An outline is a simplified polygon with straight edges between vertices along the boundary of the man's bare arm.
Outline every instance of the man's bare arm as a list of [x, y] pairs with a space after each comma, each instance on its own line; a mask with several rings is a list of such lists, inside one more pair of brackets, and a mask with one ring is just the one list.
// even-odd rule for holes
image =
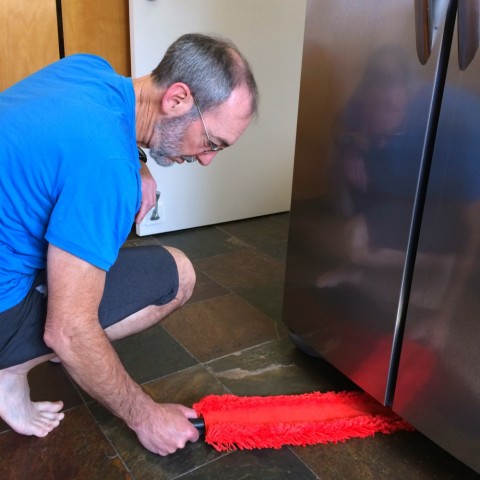
[[191, 416], [191, 410], [179, 405], [156, 404], [127, 373], [98, 321], [98, 310], [105, 283], [105, 272], [78, 258], [50, 244], [47, 261], [48, 283], [48, 308], [45, 332], [45, 341], [53, 349], [75, 381], [91, 395], [98, 400], [136, 432], [142, 444], [151, 451], [164, 455], [183, 447], [188, 440], [194, 441], [198, 438], [198, 434], [186, 419], [186, 415]]

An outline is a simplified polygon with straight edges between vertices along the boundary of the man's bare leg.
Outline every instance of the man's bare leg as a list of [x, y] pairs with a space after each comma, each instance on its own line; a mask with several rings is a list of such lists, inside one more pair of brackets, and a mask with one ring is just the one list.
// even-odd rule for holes
[[[32, 402], [30, 398], [30, 392], [27, 375], [32, 368], [39, 364], [56, 358], [54, 354], [48, 354], [20, 365], [14, 366], [0, 371], [0, 417], [15, 431], [22, 434], [43, 437], [56, 427], [64, 417], [64, 413], [60, 412], [63, 407], [63, 402]], [[179, 287], [176, 297], [168, 304], [161, 306], [149, 306], [142, 310], [109, 327], [105, 331], [110, 340], [120, 339], [144, 330], [157, 323], [181, 306], [191, 297], [195, 283], [195, 273], [190, 261], [181, 251], [169, 247], [168, 249], [176, 260], [179, 277]]]
[[52, 430], [59, 425], [60, 421], [64, 418], [64, 413], [60, 412], [63, 407], [63, 402], [32, 402], [30, 398], [30, 391], [27, 376], [28, 372], [35, 366], [51, 358], [54, 355], [46, 355], [0, 371], [0, 417], [14, 430], [19, 433], [26, 435], [34, 435], [40, 437], [44, 437]]

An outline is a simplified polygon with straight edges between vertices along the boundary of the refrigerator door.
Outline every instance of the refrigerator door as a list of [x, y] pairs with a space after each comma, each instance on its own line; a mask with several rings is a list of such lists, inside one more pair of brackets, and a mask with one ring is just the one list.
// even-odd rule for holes
[[[426, 127], [429, 117], [448, 2], [416, 2], [401, 0], [351, 2], [347, 0], [310, 0], [308, 4], [301, 81], [284, 304], [284, 321], [292, 332], [292, 339], [301, 347], [324, 358], [380, 401], [384, 400], [392, 343], [413, 206]], [[419, 42], [419, 29], [424, 23], [428, 28], [423, 33], [425, 42]], [[418, 6], [427, 16], [418, 23]], [[420, 60], [418, 46], [423, 54]]]
[[478, 0], [459, 2], [459, 18], [466, 14], [461, 9], [467, 5], [476, 9], [476, 16], [468, 13], [465, 18], [476, 23], [477, 29], [466, 28], [470, 38], [463, 38], [462, 21], [456, 26], [461, 30], [453, 37], [468, 44], [452, 45], [448, 72], [430, 175], [405, 330], [404, 345], [417, 345], [416, 358], [402, 350], [399, 374], [393, 406], [396, 411], [444, 448], [471, 467], [480, 472], [480, 303], [479, 287], [480, 283], [480, 60], [478, 52]]

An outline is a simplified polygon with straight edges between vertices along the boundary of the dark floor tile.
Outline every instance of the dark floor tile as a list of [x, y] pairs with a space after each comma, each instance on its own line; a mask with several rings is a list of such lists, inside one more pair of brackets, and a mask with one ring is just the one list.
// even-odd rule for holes
[[182, 346], [166, 332], [161, 323], [147, 330], [131, 336], [127, 338], [115, 341], [113, 345], [128, 373], [139, 383], [147, 382], [169, 374], [173, 372], [187, 368], [198, 363]]
[[22, 436], [11, 431], [0, 435], [0, 479], [5, 480], [24, 480], [28, 479], [57, 480], [61, 479], [76, 480], [119, 480], [132, 478], [115, 450], [106, 439], [85, 407], [81, 406], [67, 412], [66, 416], [62, 423], [46, 437], [42, 438]]
[[198, 360], [204, 362], [277, 338], [277, 332], [275, 322], [236, 295], [229, 295], [211, 299], [185, 306], [172, 314], [162, 324], [172, 336], [176, 339]]
[[211, 394], [218, 394], [229, 393], [226, 388], [204, 365], [197, 365], [149, 383], [143, 386], [144, 390], [157, 402], [181, 403], [190, 407], [196, 402], [205, 396]]
[[353, 439], [343, 443], [313, 446], [305, 448], [293, 447], [294, 452], [323, 480], [349, 479], [354, 480], [377, 480], [381, 479], [396, 480], [471, 480], [480, 478], [476, 474], [417, 432], [400, 432], [390, 435], [377, 434], [373, 437], [362, 439]]
[[248, 244], [257, 247], [261, 247], [269, 244], [287, 241], [288, 235], [288, 223], [289, 213], [257, 217], [241, 221], [226, 223], [218, 225], [218, 228], [238, 238]]
[[196, 268], [205, 273], [221, 285], [233, 291], [270, 285], [275, 284], [283, 278], [284, 268], [282, 263], [263, 253], [253, 248], [249, 248], [227, 254], [217, 256], [203, 259], [195, 262]]
[[221, 230], [214, 226], [206, 227], [156, 235], [155, 238], [164, 245], [176, 247], [181, 250], [192, 260], [218, 255], [249, 247], [244, 242]]
[[286, 260], [288, 243], [286, 239], [285, 241], [271, 243], [271, 244], [262, 245], [257, 248], [263, 252], [271, 256], [280, 261], [285, 262]]
[[[28, 375], [31, 397], [32, 401], [56, 401], [61, 400], [64, 404], [64, 411], [80, 405], [83, 403], [82, 399], [77, 390], [61, 365], [56, 363], [49, 362], [45, 362], [31, 369]], [[8, 425], [0, 419], [0, 432], [10, 429]]]
[[237, 290], [236, 294], [246, 300], [268, 316], [280, 323], [282, 318], [283, 296], [283, 283], [279, 281], [267, 285]]
[[341, 374], [323, 361], [312, 358], [298, 351], [292, 344], [288, 338], [281, 338], [241, 352], [237, 354], [229, 355], [206, 364], [209, 370], [236, 395], [273, 395], [306, 393], [314, 391], [332, 391], [350, 390], [356, 387]]
[[227, 294], [230, 292], [206, 275], [200, 271], [196, 271], [196, 282], [192, 297], [190, 298], [189, 303], [193, 303], [207, 299]]
[[[119, 453], [134, 476], [136, 480], [165, 479], [173, 479], [184, 473], [195, 469], [224, 455], [217, 452], [201, 439], [194, 444], [189, 444], [183, 449], [167, 457], [161, 457], [150, 452], [143, 448], [133, 432], [101, 406], [97, 404], [91, 408], [100, 425]], [[144, 385], [145, 391], [156, 401], [160, 403], [179, 403], [190, 407], [203, 397], [209, 394], [222, 394], [227, 392], [224, 386], [217, 380], [203, 367], [199, 365], [183, 371]]]
[[288, 479], [297, 480], [313, 480], [317, 478], [289, 449], [285, 448], [279, 450], [267, 450], [239, 451], [231, 453], [214, 462], [210, 463], [183, 476], [181, 478], [187, 480], [209, 480], [213, 479], [230, 480], [284, 480]]
[[60, 363], [44, 362], [31, 370], [28, 375], [32, 401], [41, 401], [46, 400], [51, 401], [62, 400], [64, 404], [64, 409], [69, 409], [79, 405], [83, 402], [70, 378]]

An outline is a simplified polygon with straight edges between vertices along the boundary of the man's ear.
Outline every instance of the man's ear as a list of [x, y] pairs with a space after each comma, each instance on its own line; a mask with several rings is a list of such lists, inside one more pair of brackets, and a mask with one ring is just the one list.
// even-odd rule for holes
[[170, 116], [174, 117], [183, 115], [190, 111], [193, 106], [193, 98], [189, 87], [184, 83], [178, 82], [173, 84], [165, 91], [161, 102], [163, 111], [165, 116]]

